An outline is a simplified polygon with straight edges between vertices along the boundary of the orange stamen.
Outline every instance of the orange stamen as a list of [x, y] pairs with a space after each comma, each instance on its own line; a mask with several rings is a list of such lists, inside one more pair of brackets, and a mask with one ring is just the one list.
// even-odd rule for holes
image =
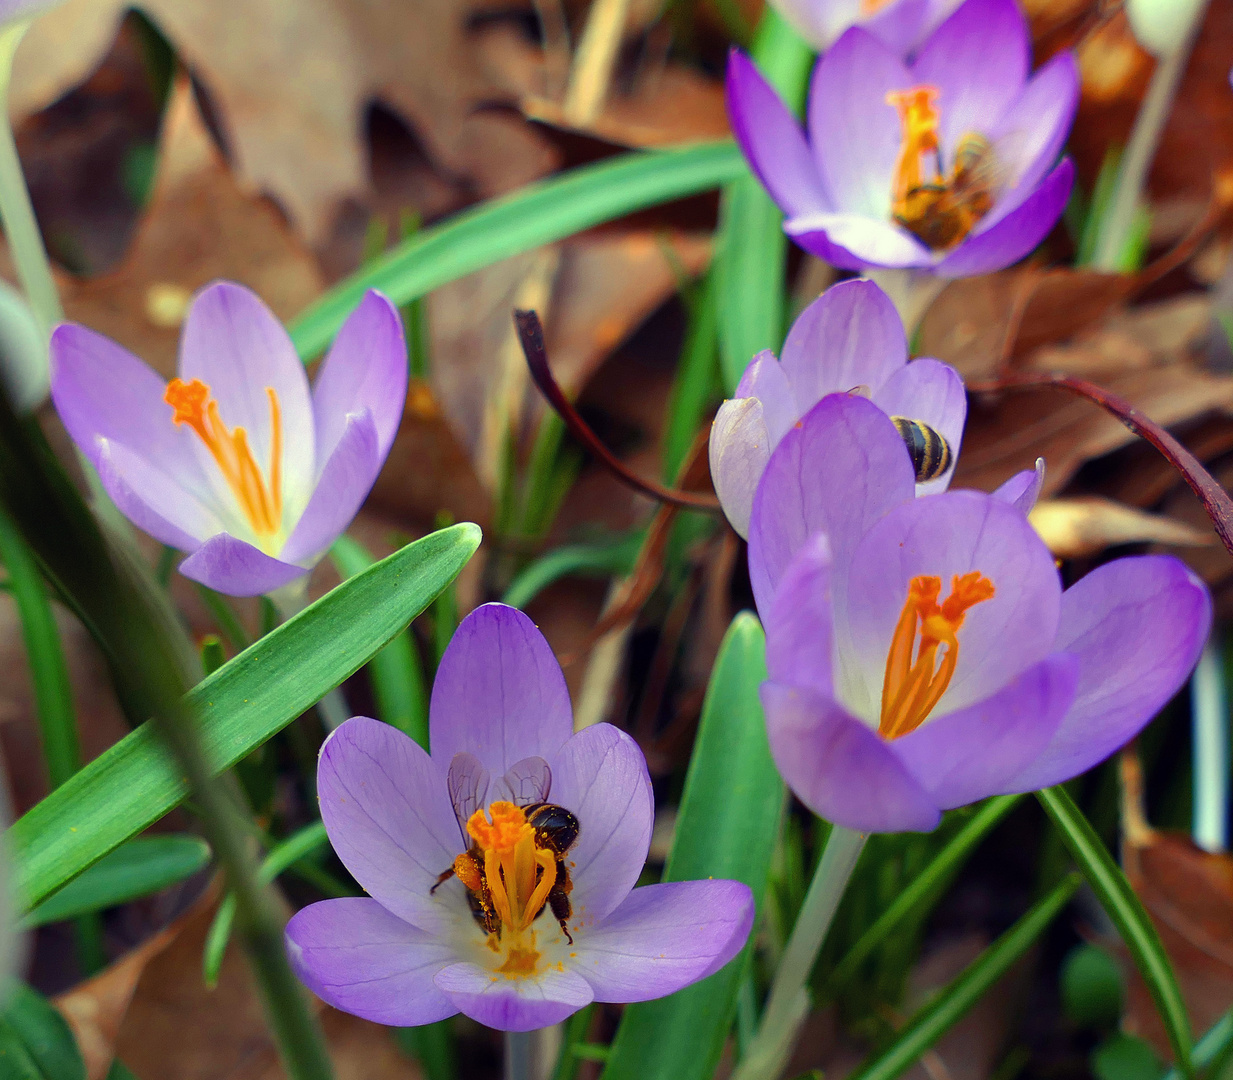
[[543, 908], [556, 881], [556, 857], [551, 850], [535, 847], [535, 829], [527, 822], [523, 809], [511, 803], [500, 801], [491, 804], [489, 819], [482, 810], [477, 810], [468, 821], [466, 830], [484, 852], [484, 874], [494, 907], [502, 922], [503, 928], [517, 935], [528, 928]]
[[[895, 204], [900, 206], [910, 193], [923, 185], [921, 158], [924, 154], [933, 155], [936, 164], [939, 151], [938, 127], [940, 118], [935, 102], [939, 94], [938, 88], [926, 84], [901, 91], [887, 92], [886, 102], [898, 110], [903, 132], [901, 144], [896, 164], [892, 197]], [[936, 167], [935, 175], [940, 174], [940, 167]]]
[[[893, 633], [885, 670], [879, 732], [884, 738], [893, 739], [917, 730], [942, 698], [956, 670], [959, 648], [957, 634], [970, 608], [993, 597], [995, 593], [994, 584], [978, 571], [952, 577], [951, 594], [939, 604], [941, 578], [934, 576], [917, 576], [909, 584], [907, 598]], [[943, 644], [945, 649], [939, 662], [938, 651]]]
[[861, 17], [868, 17], [876, 13], [890, 4], [893, 0], [861, 0], [860, 7], [860, 11]]

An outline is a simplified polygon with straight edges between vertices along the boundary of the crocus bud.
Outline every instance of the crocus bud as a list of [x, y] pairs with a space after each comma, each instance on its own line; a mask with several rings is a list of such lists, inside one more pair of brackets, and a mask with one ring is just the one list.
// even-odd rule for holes
[[1183, 43], [1206, 6], [1206, 0], [1127, 0], [1126, 10], [1133, 33], [1142, 47], [1157, 57], [1162, 58], [1175, 52]]

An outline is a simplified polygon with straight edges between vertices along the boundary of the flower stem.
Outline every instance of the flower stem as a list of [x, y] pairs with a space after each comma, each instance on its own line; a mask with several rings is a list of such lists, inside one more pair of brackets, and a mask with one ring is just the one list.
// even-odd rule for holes
[[1228, 842], [1227, 818], [1229, 798], [1229, 720], [1220, 635], [1213, 634], [1204, 649], [1192, 677], [1191, 693], [1193, 730], [1193, 837], [1196, 844], [1210, 852], [1224, 852]]
[[870, 269], [865, 275], [876, 283], [892, 301], [904, 325], [906, 336], [910, 342], [932, 303], [949, 282], [935, 275], [909, 269], [891, 269]]
[[505, 1032], [505, 1043], [504, 1080], [532, 1080], [532, 1062], [533, 1032]]
[[810, 1008], [809, 977], [832, 920], [867, 838], [865, 834], [834, 826], [773, 980], [759, 1030], [733, 1074], [732, 1080], [775, 1080], [788, 1061], [800, 1028]]

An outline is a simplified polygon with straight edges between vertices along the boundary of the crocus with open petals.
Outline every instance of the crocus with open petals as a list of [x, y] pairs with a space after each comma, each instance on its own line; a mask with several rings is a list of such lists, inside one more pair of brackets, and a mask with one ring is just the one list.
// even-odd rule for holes
[[341, 328], [312, 388], [287, 332], [259, 298], [241, 285], [220, 281], [203, 289], [193, 300], [184, 325], [176, 379], [168, 383], [136, 357], [102, 335], [74, 323], [58, 326], [51, 341], [52, 396], [63, 423], [119, 508], [135, 524], [160, 541], [188, 553], [180, 572], [224, 594], [251, 595], [273, 592], [303, 577], [352, 521], [388, 455], [402, 416], [407, 384], [406, 352], [399, 312], [385, 296], [370, 290]]
[[[404, 734], [371, 718], [353, 717], [332, 734], [322, 749], [317, 781], [322, 816], [334, 850], [369, 896], [322, 901], [299, 911], [286, 928], [289, 954], [297, 974], [322, 1000], [385, 1025], [412, 1026], [433, 1022], [460, 1012], [495, 1029], [521, 1032], [558, 1022], [590, 1002], [633, 1002], [665, 996], [716, 971], [737, 954], [751, 930], [754, 908], [751, 891], [739, 881], [713, 880], [656, 884], [634, 889], [649, 850], [654, 807], [645, 759], [632, 738], [602, 722], [574, 734], [569, 696], [560, 668], [543, 637], [525, 615], [510, 607], [489, 603], [464, 619], [440, 664], [430, 703], [431, 756]], [[533, 824], [536, 806], [546, 802], [574, 816], [577, 838], [560, 856]]]
[[850, 392], [867, 396], [888, 415], [900, 416], [926, 424], [947, 441], [952, 463], [938, 476], [916, 486], [919, 495], [945, 490], [953, 473], [966, 416], [966, 397], [961, 378], [953, 368], [929, 357], [909, 361], [904, 326], [892, 302], [874, 282], [853, 279], [833, 286], [803, 311], [789, 332], [779, 360], [769, 351], [760, 352], [748, 366], [733, 398], [721, 405], [712, 428], [709, 451], [712, 479], [726, 516], [740, 536], [747, 537], [753, 494], [772, 451], [802, 415], [827, 394]]
[[859, 831], [927, 831], [936, 826], [942, 811], [997, 794], [1029, 791], [1064, 781], [1093, 766], [1134, 736], [1182, 685], [1196, 662], [1211, 623], [1211, 600], [1205, 587], [1180, 561], [1168, 556], [1131, 557], [1109, 562], [1064, 591], [1052, 557], [1025, 517], [1040, 474], [1022, 473], [993, 495], [963, 490], [914, 499], [912, 471], [896, 429], [872, 403], [840, 394], [823, 399], [773, 453], [755, 497], [748, 550], [751, 580], [766, 629], [769, 680], [761, 687], [772, 753], [788, 784], [809, 807], [829, 820]]
[[786, 215], [785, 230], [804, 248], [840, 268], [912, 268], [951, 277], [988, 273], [1018, 261], [1038, 245], [1060, 217], [1073, 183], [1073, 167], [1069, 159], [1057, 162], [1077, 105], [1080, 81], [1072, 55], [1061, 52], [1030, 77], [1030, 36], [1026, 21], [1013, 0], [967, 0], [925, 41], [910, 63], [863, 27], [851, 27], [819, 61], [812, 77], [806, 134], [750, 60], [738, 52], [731, 54], [727, 78], [728, 109], [734, 132], [755, 173]]

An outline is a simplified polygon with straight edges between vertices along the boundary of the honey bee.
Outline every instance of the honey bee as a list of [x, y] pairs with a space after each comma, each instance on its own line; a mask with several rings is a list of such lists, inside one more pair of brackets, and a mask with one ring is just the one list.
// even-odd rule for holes
[[958, 244], [992, 208], [997, 187], [1004, 171], [990, 141], [977, 133], [968, 133], [960, 141], [956, 150], [954, 168], [949, 178], [944, 175], [939, 158], [938, 179], [911, 186], [892, 206], [895, 220], [933, 250], [946, 250]]
[[947, 440], [933, 428], [919, 421], [899, 416], [890, 416], [891, 420], [904, 441], [914, 468], [916, 483], [923, 483], [941, 477], [952, 464], [953, 455]]

